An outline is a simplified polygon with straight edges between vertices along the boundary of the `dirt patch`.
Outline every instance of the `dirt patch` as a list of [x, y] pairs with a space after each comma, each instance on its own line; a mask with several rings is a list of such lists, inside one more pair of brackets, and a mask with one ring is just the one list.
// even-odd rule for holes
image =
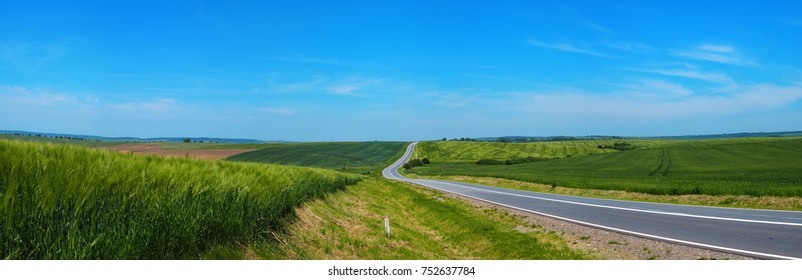
[[159, 144], [122, 144], [120, 145], [104, 146], [98, 148], [126, 153], [150, 155], [155, 155], [171, 157], [190, 157], [198, 159], [219, 160], [235, 155], [255, 150], [253, 149], [207, 149], [185, 150], [162, 150]]

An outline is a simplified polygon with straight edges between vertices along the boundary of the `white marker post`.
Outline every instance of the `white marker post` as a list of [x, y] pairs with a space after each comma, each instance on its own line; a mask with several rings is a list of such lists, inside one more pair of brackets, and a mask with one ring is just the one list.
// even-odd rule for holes
[[390, 229], [389, 216], [385, 216], [384, 219], [385, 230], [387, 237], [390, 237]]

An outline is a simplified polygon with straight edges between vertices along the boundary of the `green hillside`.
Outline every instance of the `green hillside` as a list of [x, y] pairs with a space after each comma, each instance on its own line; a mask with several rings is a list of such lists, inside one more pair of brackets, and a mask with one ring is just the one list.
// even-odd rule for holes
[[[635, 143], [642, 147], [635, 150], [621, 151], [523, 164], [487, 166], [472, 164], [435, 164], [407, 171], [422, 175], [461, 175], [495, 177], [569, 187], [628, 191], [655, 194], [694, 194], [772, 196], [802, 196], [802, 138], [750, 138], [745, 139], [687, 140], [656, 140], [650, 144], [647, 139]], [[441, 154], [450, 154], [447, 149]]]
[[297, 167], [147, 156], [135, 156], [74, 146], [0, 140], [0, 259], [171, 259], [198, 258], [214, 246], [229, 246], [272, 237], [272, 232], [281, 228], [285, 219], [304, 201], [338, 190], [360, 181], [360, 177], [327, 170]]
[[532, 157], [549, 159], [592, 154], [598, 154], [615, 152], [615, 150], [598, 148], [599, 145], [608, 145], [616, 142], [609, 140], [586, 140], [582, 141], [566, 141], [521, 143], [479, 142], [443, 141], [422, 142], [417, 145], [413, 158], [427, 158], [434, 162], [475, 162], [481, 159], [494, 159], [503, 161], [507, 159]]
[[273, 144], [258, 150], [237, 155], [227, 158], [231, 161], [239, 161], [268, 163], [327, 168], [350, 172], [367, 173], [376, 172], [382, 169], [401, 155], [408, 143], [402, 142], [333, 142], [330, 143]]

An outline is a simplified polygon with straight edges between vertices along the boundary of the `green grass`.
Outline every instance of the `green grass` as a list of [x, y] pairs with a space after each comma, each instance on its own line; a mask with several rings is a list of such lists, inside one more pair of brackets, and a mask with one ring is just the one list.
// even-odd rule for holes
[[66, 144], [87, 147], [93, 147], [114, 145], [121, 144], [118, 142], [111, 142], [88, 140], [83, 140], [65, 139], [45, 137], [28, 136], [16, 135], [0, 134], [0, 139], [13, 140], [23, 141], [30, 142], [47, 143], [60, 144]]
[[335, 142], [331, 143], [309, 143], [287, 144], [273, 144], [258, 150], [239, 154], [226, 159], [232, 161], [256, 162], [325, 168], [354, 173], [375, 174], [388, 165], [402, 154], [407, 144], [403, 142]]
[[[597, 154], [539, 162], [506, 166], [483, 166], [472, 164], [444, 163], [414, 168], [410, 172], [420, 175], [463, 175], [481, 177], [496, 177], [545, 184], [554, 184], [566, 187], [624, 191], [663, 195], [698, 194], [797, 197], [802, 196], [802, 138], [765, 138], [698, 140], [656, 140], [650, 144], [648, 140], [640, 140], [635, 144], [643, 147], [635, 150]], [[449, 150], [441, 153], [449, 155]]]
[[[343, 191], [309, 203], [297, 210], [299, 219], [287, 227], [288, 231], [279, 236], [279, 242], [252, 248], [258, 257], [270, 259], [497, 259], [578, 259], [595, 258], [585, 253], [571, 249], [559, 235], [524, 221], [521, 216], [512, 215], [505, 211], [471, 205], [428, 189], [379, 178], [369, 178]], [[390, 216], [391, 235], [388, 239], [384, 233], [383, 216]]]
[[296, 206], [311, 198], [318, 198], [360, 181], [362, 177], [327, 170], [273, 165], [127, 155], [109, 151], [93, 150], [75, 146], [0, 140], [0, 237], [0, 259], [170, 259], [201, 258], [207, 251], [231, 244], [246, 244], [272, 238], [272, 232], [280, 230]]

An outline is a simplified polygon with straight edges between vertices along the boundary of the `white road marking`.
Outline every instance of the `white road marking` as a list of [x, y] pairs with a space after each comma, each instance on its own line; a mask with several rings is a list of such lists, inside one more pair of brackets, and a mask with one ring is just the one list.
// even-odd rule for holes
[[[440, 181], [430, 181], [432, 182], [455, 186], [480, 191], [528, 198], [563, 203], [594, 207], [604, 208], [628, 211], [656, 214], [707, 219], [743, 222], [779, 225], [796, 226], [802, 226], [802, 223], [783, 222], [759, 220], [745, 219], [732, 218], [711, 216], [699, 215], [651, 210], [638, 209], [614, 206], [586, 203], [555, 199], [519, 194], [483, 189], [462, 185]], [[431, 180], [417, 180], [422, 182], [426, 182]]]

